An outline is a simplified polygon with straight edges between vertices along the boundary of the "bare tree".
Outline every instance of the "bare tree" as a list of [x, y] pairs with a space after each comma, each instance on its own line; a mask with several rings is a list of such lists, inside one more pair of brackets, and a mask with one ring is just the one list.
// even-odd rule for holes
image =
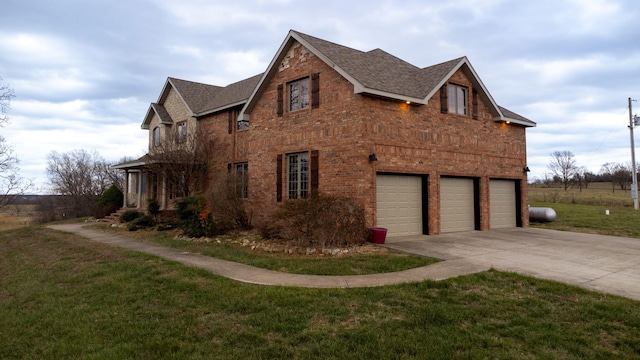
[[15, 96], [13, 89], [7, 85], [1, 83], [2, 79], [0, 77], [0, 127], [9, 121], [7, 114], [10, 108], [10, 103], [11, 99]]
[[627, 185], [631, 183], [632, 175], [632, 171], [628, 167], [621, 163], [615, 164], [615, 167], [612, 176], [612, 182], [619, 186], [620, 190], [627, 190]]
[[578, 169], [574, 156], [570, 151], [556, 151], [550, 154], [551, 158], [548, 167], [554, 177], [558, 177], [563, 184], [565, 192], [568, 189], [569, 183], [576, 173]]
[[148, 155], [148, 167], [150, 171], [163, 177], [169, 186], [173, 188], [177, 197], [187, 196], [199, 191], [204, 191], [208, 180], [208, 171], [211, 161], [213, 144], [210, 136], [203, 128], [184, 135], [170, 130], [161, 143], [154, 146], [152, 150]]
[[[13, 203], [17, 197], [23, 195], [33, 184], [32, 180], [24, 179], [19, 176], [18, 158], [16, 157], [12, 146], [7, 143], [4, 137], [0, 134], [0, 208], [1, 208]], [[0, 83], [0, 128], [9, 121], [8, 112], [10, 108], [10, 102], [14, 96], [14, 90], [7, 85]]]
[[70, 152], [61, 154], [55, 151], [51, 152], [48, 156], [47, 174], [54, 193], [64, 196], [68, 201], [65, 205], [67, 216], [74, 217], [93, 215], [97, 207], [97, 201], [104, 191], [113, 184], [110, 176], [111, 166], [96, 151], [90, 152], [83, 150], [74, 150]]
[[600, 173], [601, 178], [612, 183], [612, 192], [615, 192], [615, 182], [613, 179], [613, 175], [616, 169], [617, 164], [612, 162], [607, 162], [601, 166]]

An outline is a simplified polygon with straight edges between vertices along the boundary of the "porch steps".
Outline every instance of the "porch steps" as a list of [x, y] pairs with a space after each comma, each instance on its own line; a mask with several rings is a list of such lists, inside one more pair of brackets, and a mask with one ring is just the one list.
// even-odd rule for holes
[[132, 209], [128, 208], [123, 208], [125, 207], [118, 209], [117, 211], [110, 214], [99, 220], [102, 221], [112, 223], [119, 223], [120, 221], [120, 216], [125, 212]]

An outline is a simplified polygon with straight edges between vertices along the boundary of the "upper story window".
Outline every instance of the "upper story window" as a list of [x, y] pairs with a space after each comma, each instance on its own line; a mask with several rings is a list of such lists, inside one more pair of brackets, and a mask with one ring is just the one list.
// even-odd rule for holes
[[309, 157], [307, 152], [297, 153], [287, 155], [287, 179], [288, 199], [300, 199], [307, 198], [309, 187], [309, 170], [308, 161]]
[[289, 102], [288, 110], [293, 111], [308, 108], [310, 103], [309, 100], [310, 91], [309, 84], [309, 77], [304, 78], [287, 84], [288, 88]]
[[160, 146], [160, 129], [161, 128], [157, 127], [153, 129], [153, 146], [156, 146], [154, 147]]
[[177, 128], [176, 139], [178, 143], [182, 143], [186, 141], [187, 133], [187, 123], [188, 122], [185, 121], [177, 123]]
[[447, 90], [448, 106], [448, 112], [463, 115], [468, 115], [468, 88], [453, 84], [448, 84]]

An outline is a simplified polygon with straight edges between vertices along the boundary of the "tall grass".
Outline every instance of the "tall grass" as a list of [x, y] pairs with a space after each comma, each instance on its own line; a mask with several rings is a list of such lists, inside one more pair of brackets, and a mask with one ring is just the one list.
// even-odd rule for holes
[[606, 206], [633, 206], [633, 201], [629, 190], [621, 190], [618, 188], [612, 188], [611, 183], [592, 183], [586, 188], [580, 189], [576, 187], [571, 187], [565, 191], [561, 185], [553, 186], [546, 186], [538, 184], [533, 185], [529, 185], [528, 194], [530, 202], [556, 203], [571, 204], [599, 205]]

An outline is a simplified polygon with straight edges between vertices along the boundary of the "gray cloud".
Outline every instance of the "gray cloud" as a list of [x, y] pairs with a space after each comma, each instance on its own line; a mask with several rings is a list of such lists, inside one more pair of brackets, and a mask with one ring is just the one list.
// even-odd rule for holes
[[35, 177], [40, 187], [46, 183], [46, 155], [53, 150], [61, 152], [77, 149], [98, 150], [103, 157], [114, 161], [126, 156], [139, 156], [144, 152], [148, 135], [139, 126], [150, 102], [155, 102], [168, 75], [222, 86], [264, 71], [290, 28], [364, 51], [379, 48], [421, 67], [466, 55], [495, 99], [501, 105], [537, 122], [539, 127], [528, 130], [528, 154], [532, 177], [543, 177], [552, 150], [572, 150], [580, 164], [595, 172], [606, 161], [627, 162], [629, 157], [627, 97], [640, 98], [639, 2], [631, 0], [554, 1], [466, 0], [439, 1], [399, 0], [374, 1], [364, 4], [333, 0], [310, 3], [258, 0], [238, 2], [194, 0], [140, 0], [124, 2], [62, 0], [54, 2], [7, 0], [3, 6], [3, 20], [0, 24], [0, 77], [15, 89], [11, 123], [0, 131], [15, 146], [24, 177]]

